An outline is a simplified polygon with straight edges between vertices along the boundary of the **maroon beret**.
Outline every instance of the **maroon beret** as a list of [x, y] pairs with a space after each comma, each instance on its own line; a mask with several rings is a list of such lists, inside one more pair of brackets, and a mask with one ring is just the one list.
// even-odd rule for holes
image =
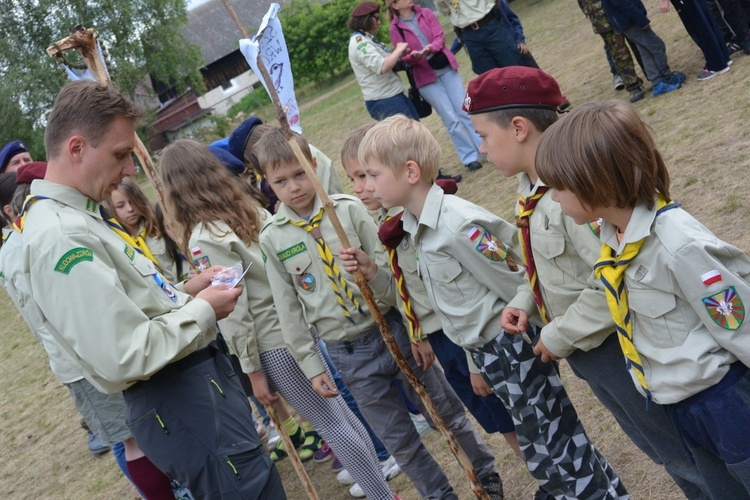
[[361, 17], [370, 15], [380, 11], [380, 3], [367, 1], [359, 3], [353, 10], [350, 17]]
[[474, 79], [469, 83], [462, 108], [470, 114], [475, 114], [510, 108], [537, 108], [555, 110], [565, 101], [558, 84], [553, 77], [539, 69], [519, 66], [511, 66], [489, 70]]
[[22, 165], [17, 171], [16, 184], [30, 183], [34, 180], [39, 179], [44, 179], [47, 167], [47, 162], [33, 162]]

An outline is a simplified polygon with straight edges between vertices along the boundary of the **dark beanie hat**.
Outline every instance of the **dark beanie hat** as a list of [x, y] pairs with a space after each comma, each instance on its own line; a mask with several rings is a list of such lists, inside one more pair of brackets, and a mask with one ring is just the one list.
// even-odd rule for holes
[[219, 147], [211, 145], [206, 148], [233, 174], [239, 176], [244, 172], [245, 166], [243, 162], [227, 151]]
[[0, 208], [10, 204], [14, 193], [16, 189], [16, 182], [17, 176], [15, 171], [11, 173], [6, 173], [0, 174]]
[[259, 117], [249, 117], [233, 131], [229, 138], [228, 151], [238, 159], [244, 161], [244, 154], [246, 146], [253, 129], [264, 122]]
[[490, 70], [475, 78], [469, 83], [463, 105], [463, 110], [471, 114], [476, 114], [510, 108], [535, 108], [555, 110], [565, 101], [558, 84], [553, 77], [539, 69], [519, 66], [510, 66]]

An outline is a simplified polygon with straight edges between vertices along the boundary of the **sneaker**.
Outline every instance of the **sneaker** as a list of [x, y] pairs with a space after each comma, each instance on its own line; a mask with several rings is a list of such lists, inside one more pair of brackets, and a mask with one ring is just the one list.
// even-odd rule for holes
[[256, 421], [255, 425], [255, 429], [260, 439], [262, 439], [267, 436], [267, 431], [266, 427], [262, 424]]
[[266, 426], [267, 434], [267, 446], [275, 445], [275, 443], [279, 441], [280, 437], [276, 428], [272, 422]]
[[613, 81], [614, 89], [617, 91], [623, 90], [625, 87], [625, 85], [622, 79], [619, 74], [617, 74], [613, 76]]
[[697, 75], [698, 81], [705, 81], [710, 79], [716, 76], [727, 72], [730, 70], [730, 66], [728, 64], [724, 69], [717, 71], [712, 71], [705, 68], [702, 72]]
[[176, 481], [172, 480], [171, 485], [172, 491], [176, 500], [195, 500], [190, 491], [184, 486], [183, 486]]
[[[283, 440], [277, 440], [275, 444], [270, 447], [270, 452], [269, 454], [273, 462], [276, 462], [282, 460], [288, 456]], [[303, 444], [305, 440], [305, 433], [301, 426], [298, 426], [297, 430], [294, 434], [289, 436], [295, 448], [299, 449]]]
[[366, 496], [364, 492], [357, 482], [349, 489], [349, 494], [354, 498], [365, 498]]
[[344, 469], [343, 465], [338, 458], [334, 456], [334, 459], [332, 463], [331, 468], [334, 472], [338, 472]]
[[427, 421], [422, 415], [418, 415], [410, 414], [411, 419], [421, 438], [432, 430]]
[[105, 453], [110, 450], [110, 446], [102, 444], [99, 440], [93, 433], [89, 431], [87, 440], [88, 442], [88, 447], [90, 451], [93, 455], [100, 455]]
[[652, 87], [652, 91], [654, 96], [656, 96], [671, 92], [680, 88], [681, 84], [677, 83], [670, 83], [666, 81], [661, 81]]
[[682, 84], [686, 81], [687, 77], [686, 73], [680, 72], [672, 72], [669, 79], [669, 83], [677, 83]]
[[734, 42], [730, 42], [726, 44], [729, 55], [731, 55], [737, 52], [742, 49], [740, 45], [738, 43]]
[[336, 477], [338, 482], [343, 485], [351, 485], [357, 482], [345, 468], [338, 473]]
[[313, 431], [306, 434], [304, 443], [299, 450], [299, 455], [302, 462], [306, 462], [313, 459], [315, 453], [321, 449], [324, 442], [317, 432]]
[[644, 97], [643, 87], [638, 87], [629, 91], [629, 102], [634, 103], [643, 99]]
[[504, 495], [502, 481], [498, 473], [490, 473], [480, 478], [480, 481], [485, 491], [491, 500], [504, 500]]
[[394, 457], [390, 456], [389, 458], [380, 462], [381, 469], [386, 480], [389, 481], [401, 473], [401, 470]]
[[313, 456], [313, 460], [318, 463], [325, 462], [332, 459], [334, 455], [328, 444], [325, 441], [320, 449], [321, 450], [316, 451]]
[[482, 168], [482, 164], [478, 161], [474, 161], [467, 164], [464, 166], [471, 172], [478, 170]]

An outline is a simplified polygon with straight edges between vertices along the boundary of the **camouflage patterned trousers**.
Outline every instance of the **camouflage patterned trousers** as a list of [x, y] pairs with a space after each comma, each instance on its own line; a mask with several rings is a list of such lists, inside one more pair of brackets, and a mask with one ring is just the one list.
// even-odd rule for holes
[[607, 50], [611, 56], [615, 70], [619, 75], [628, 90], [632, 90], [641, 86], [643, 82], [636, 74], [634, 62], [624, 36], [613, 30], [607, 32], [599, 33], [603, 40], [605, 45], [605, 50]]
[[545, 490], [559, 499], [629, 499], [628, 493], [613, 468], [590, 442], [571, 402], [552, 363], [543, 363], [533, 353], [532, 346], [526, 343], [521, 335], [501, 334], [480, 348], [472, 350], [473, 360], [498, 397], [503, 401], [514, 421], [521, 451], [531, 474]]

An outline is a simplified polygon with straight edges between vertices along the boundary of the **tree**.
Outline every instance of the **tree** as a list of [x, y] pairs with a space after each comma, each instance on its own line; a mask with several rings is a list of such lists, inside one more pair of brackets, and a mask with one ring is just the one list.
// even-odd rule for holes
[[[35, 160], [43, 158], [43, 132], [46, 116], [59, 90], [66, 82], [56, 62], [46, 54], [46, 47], [70, 34], [72, 28], [78, 24], [98, 30], [100, 40], [109, 54], [108, 65], [111, 77], [121, 90], [132, 97], [146, 89], [142, 85], [148, 72], [161, 81], [173, 82], [202, 91], [204, 87], [199, 68], [204, 64], [198, 47], [188, 43], [180, 31], [187, 21], [186, 0], [3, 0], [0, 4], [0, 114], [3, 120], [0, 130], [0, 146], [14, 139], [22, 139], [29, 143]], [[79, 55], [69, 52], [65, 54], [74, 62], [81, 62]]]

